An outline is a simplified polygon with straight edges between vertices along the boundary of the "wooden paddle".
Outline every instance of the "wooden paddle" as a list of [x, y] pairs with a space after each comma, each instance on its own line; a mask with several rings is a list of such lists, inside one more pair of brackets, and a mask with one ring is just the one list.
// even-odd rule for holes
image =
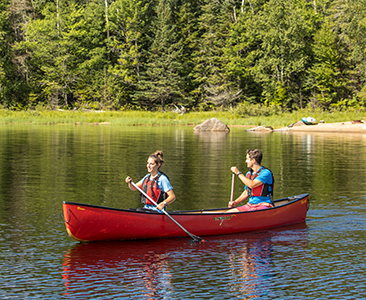
[[233, 200], [234, 189], [235, 175], [236, 174], [232, 173], [232, 178], [231, 193], [230, 204], [232, 204]]
[[[186, 233], [191, 237], [194, 242], [203, 242], [205, 241], [201, 238], [197, 236], [190, 233], [170, 215], [163, 209], [162, 212], [167, 216], [178, 226]], [[147, 198], [157, 207], [158, 205], [155, 201], [142, 190], [132, 181], [131, 180], [131, 184], [141, 193]]]

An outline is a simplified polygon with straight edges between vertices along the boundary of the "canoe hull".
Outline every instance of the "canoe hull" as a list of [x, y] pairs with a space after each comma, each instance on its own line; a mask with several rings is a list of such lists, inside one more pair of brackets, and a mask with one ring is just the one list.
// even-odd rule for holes
[[[149, 212], [108, 208], [104, 207], [70, 202], [63, 202], [63, 214], [67, 232], [73, 238], [80, 241], [102, 241], [181, 237], [188, 235], [168, 217], [164, 214]], [[277, 227], [304, 222], [306, 218], [307, 211], [309, 206], [309, 194], [303, 194], [287, 198], [279, 199], [274, 203], [285, 203], [270, 209], [257, 211], [234, 213], [225, 213], [223, 209], [192, 211], [186, 211], [168, 212], [182, 226], [191, 233], [198, 236], [217, 235], [223, 235], [242, 232], [259, 230]]]

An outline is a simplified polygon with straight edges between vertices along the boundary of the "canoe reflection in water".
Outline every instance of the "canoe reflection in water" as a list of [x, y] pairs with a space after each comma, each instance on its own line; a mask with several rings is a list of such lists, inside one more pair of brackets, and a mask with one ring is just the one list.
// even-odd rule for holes
[[205, 243], [193, 243], [184, 239], [167, 239], [109, 242], [79, 243], [64, 253], [64, 259], [62, 276], [65, 284], [64, 297], [89, 299], [95, 297], [101, 297], [105, 299], [150, 299], [171, 298], [180, 299], [189, 298], [192, 292], [197, 298], [201, 294], [206, 298], [226, 298], [243, 297], [252, 298], [268, 294], [273, 286], [271, 281], [278, 271], [272, 265], [279, 265], [274, 261], [273, 248], [279, 246], [283, 249], [288, 247], [288, 252], [292, 254], [294, 246], [305, 248], [308, 242], [306, 224], [302, 223], [268, 231], [209, 237]]

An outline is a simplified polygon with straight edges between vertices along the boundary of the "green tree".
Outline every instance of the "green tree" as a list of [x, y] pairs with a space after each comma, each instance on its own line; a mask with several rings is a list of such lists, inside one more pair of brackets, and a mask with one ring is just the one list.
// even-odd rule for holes
[[147, 43], [146, 36], [150, 31], [150, 23], [147, 19], [150, 9], [149, 2], [145, 0], [141, 1], [135, 0], [118, 0], [110, 6], [109, 22], [110, 36], [109, 45], [111, 53], [111, 58], [109, 67], [109, 71], [111, 75], [110, 86], [114, 98], [119, 106], [128, 104], [139, 105], [139, 103], [133, 101], [132, 96], [139, 80], [143, 65], [146, 60], [143, 50], [147, 48]]
[[145, 70], [141, 72], [137, 86], [137, 90], [134, 96], [141, 105], [151, 108], [158, 105], [163, 107], [170, 105], [179, 105], [183, 102], [184, 90], [181, 85], [182, 81], [180, 76], [180, 72], [182, 65], [180, 64], [182, 52], [176, 31], [176, 5], [175, 1], [163, 0], [159, 0], [156, 4], [156, 16], [153, 25], [154, 34], [151, 46], [148, 50], [148, 56]]
[[351, 88], [348, 91], [348, 95], [343, 95], [344, 100], [349, 100], [345, 103], [353, 106], [358, 105], [365, 106], [366, 102], [366, 39], [365, 35], [366, 29], [366, 0], [351, 0], [349, 1], [335, 1], [332, 7], [331, 6], [333, 12], [330, 16], [334, 21], [335, 27], [339, 35], [339, 43], [343, 44], [342, 53], [343, 55], [342, 60], [341, 70], [347, 77], [346, 85]]
[[242, 102], [292, 109], [301, 108], [307, 105], [326, 107], [366, 106], [366, 39], [364, 33], [366, 29], [366, 0], [319, 0], [315, 1], [299, 0], [251, 0], [247, 1], [227, 0], [156, 0], [92, 0], [76, 2], [72, 0], [36, 0], [29, 2], [25, 0], [0, 0], [0, 104], [11, 107], [31, 107], [39, 103], [49, 104], [53, 107], [88, 107], [108, 109], [119, 109], [127, 105], [146, 107], [150, 109], [178, 105], [194, 109], [233, 105]]
[[5, 0], [0, 0], [0, 103], [6, 107], [16, 107], [21, 108], [26, 105], [26, 97], [27, 89], [23, 82], [15, 64], [13, 63], [15, 54], [13, 49], [11, 46], [14, 42], [15, 36], [14, 29], [11, 18], [12, 15], [11, 10], [11, 5]]
[[182, 81], [181, 85], [185, 92], [185, 100], [182, 104], [190, 108], [197, 106], [199, 103], [200, 97], [200, 93], [197, 93], [199, 86], [193, 79], [193, 74], [195, 66], [195, 62], [192, 55], [198, 50], [200, 37], [199, 26], [199, 17], [201, 13], [201, 4], [199, 0], [193, 0], [191, 1], [182, 1], [177, 9], [176, 26], [178, 38], [180, 42], [179, 46], [182, 50], [179, 63], [181, 64], [180, 77]]
[[7, 75], [8, 64], [10, 51], [9, 46], [9, 34], [10, 30], [8, 4], [4, 0], [0, 0], [0, 101], [3, 105], [7, 102], [7, 98], [9, 90], [9, 81]]
[[223, 49], [227, 63], [225, 66], [225, 75], [226, 81], [229, 87], [240, 92], [240, 98], [236, 101], [243, 101], [251, 103], [256, 103], [261, 101], [261, 97], [263, 90], [261, 83], [255, 81], [252, 70], [254, 68], [259, 57], [259, 51], [262, 41], [259, 34], [258, 23], [259, 19], [258, 14], [262, 9], [263, 4], [259, 1], [252, 1], [248, 2], [242, 2], [239, 7], [234, 6], [234, 21], [231, 26], [227, 41]]
[[110, 86], [112, 75], [109, 71], [109, 67], [111, 64], [111, 50], [108, 46], [109, 35], [106, 26], [107, 20], [106, 6], [98, 1], [91, 1], [80, 11], [84, 14], [75, 20], [75, 22], [69, 22], [75, 27], [75, 31], [67, 29], [70, 35], [65, 36], [65, 42], [75, 47], [72, 53], [77, 55], [75, 62], [72, 66], [76, 75], [75, 82], [72, 88], [72, 96], [78, 106], [85, 106], [99, 109], [114, 108], [115, 105], [113, 92]]
[[224, 76], [224, 68], [227, 62], [225, 57], [223, 51], [229, 31], [230, 26], [233, 21], [233, 2], [229, 1], [210, 1], [204, 0], [201, 9], [202, 13], [199, 17], [199, 38], [197, 48], [192, 54], [192, 58], [195, 66], [192, 73], [195, 85], [199, 87], [192, 92], [201, 96], [202, 101], [208, 104], [221, 105], [227, 105], [230, 100], [230, 92], [227, 87]]
[[[35, 98], [34, 102], [47, 102], [54, 106], [58, 106], [60, 98], [64, 100], [64, 104], [67, 105], [67, 97], [70, 92], [70, 81], [72, 82], [74, 78], [66, 78], [70, 76], [74, 77], [76, 74], [69, 71], [70, 54], [66, 41], [62, 39], [67, 33], [65, 27], [67, 23], [66, 18], [76, 19], [77, 15], [81, 16], [81, 12], [76, 10], [74, 6], [70, 7], [66, 5], [62, 7], [57, 0], [56, 5], [48, 4], [42, 11], [44, 18], [35, 20], [29, 23], [26, 28], [26, 40], [19, 43], [17, 47], [22, 51], [31, 53], [28, 62], [29, 81]], [[65, 10], [69, 10], [64, 15]]]
[[79, 106], [86, 102], [97, 101], [101, 106], [100, 100], [105, 97], [104, 84], [105, 80], [104, 73], [106, 51], [105, 44], [106, 36], [100, 33], [105, 27], [101, 19], [103, 20], [103, 7], [92, 2], [88, 6], [90, 10], [85, 10], [82, 6], [72, 3], [55, 1], [56, 3], [48, 3], [42, 11], [43, 18], [36, 19], [28, 24], [26, 34], [26, 40], [17, 44], [20, 50], [31, 53], [28, 60], [29, 78], [35, 100], [33, 102], [43, 102], [54, 107], [72, 105], [76, 102]]
[[262, 95], [265, 102], [271, 105], [279, 105], [289, 108], [296, 108], [300, 106], [300, 102], [293, 102], [293, 100], [302, 88], [304, 84], [302, 76], [306, 71], [311, 60], [311, 54], [310, 50], [314, 25], [307, 11], [314, 9], [307, 2], [302, 0], [292, 1], [286, 1], [282, 0], [278, 1], [271, 0], [263, 5], [263, 10], [258, 13], [257, 26], [261, 44], [255, 65], [251, 70], [255, 80], [263, 86], [263, 91]]
[[312, 67], [309, 71], [310, 86], [312, 90], [312, 105], [315, 106], [329, 107], [333, 103], [337, 103], [340, 99], [340, 95], [337, 91], [341, 90], [344, 85], [344, 79], [341, 72], [340, 66], [341, 56], [339, 50], [339, 43], [337, 35], [331, 28], [334, 28], [334, 24], [327, 21], [322, 26], [319, 31], [315, 34], [313, 51], [315, 56], [315, 61]]

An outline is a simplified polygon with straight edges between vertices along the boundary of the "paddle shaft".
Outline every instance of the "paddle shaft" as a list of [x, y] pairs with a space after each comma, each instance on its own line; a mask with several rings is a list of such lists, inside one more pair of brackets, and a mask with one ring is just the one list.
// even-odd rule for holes
[[[163, 209], [162, 212], [168, 217], [178, 226], [186, 233], [195, 241], [201, 242], [204, 241], [203, 239], [199, 237], [194, 235], [189, 232], [180, 224], [167, 212]], [[131, 184], [141, 193], [147, 198], [157, 207], [159, 205], [149, 196], [132, 181], [131, 180]]]
[[233, 201], [234, 189], [235, 175], [233, 172], [232, 177], [232, 181], [231, 190], [231, 194], [230, 203], [234, 202]]

